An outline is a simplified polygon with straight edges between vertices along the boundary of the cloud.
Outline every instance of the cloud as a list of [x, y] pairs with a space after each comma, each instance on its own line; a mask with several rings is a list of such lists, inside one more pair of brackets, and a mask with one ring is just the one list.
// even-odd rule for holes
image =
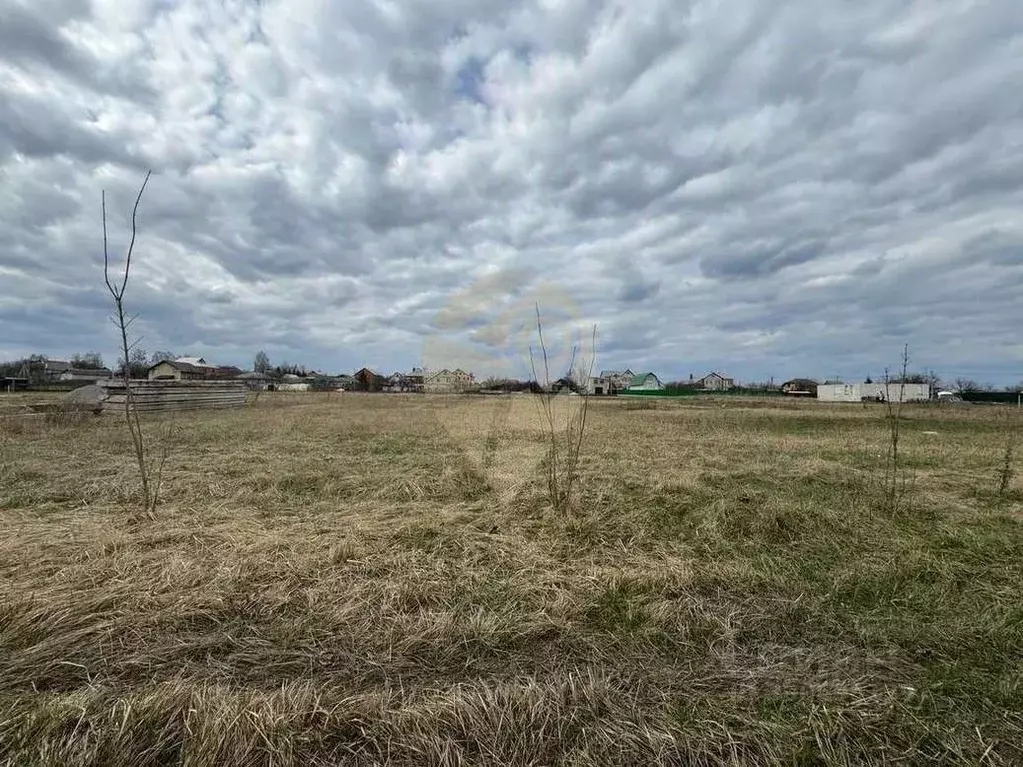
[[1003, 384], [1021, 380], [1018, 333], [1023, 317], [1023, 182], [1023, 102], [1012, 96], [1020, 75], [1023, 24], [1012, 0], [913, 5], [884, 0], [837, 4], [637, 0], [457, 0], [333, 3], [317, 0], [145, 0], [0, 0], [0, 356], [104, 349], [111, 359], [115, 343], [103, 290], [99, 198], [107, 190], [112, 252], [123, 256], [132, 201], [147, 167], [155, 171], [139, 213], [140, 234], [128, 300], [145, 346], [195, 353], [244, 367], [261, 347], [272, 357], [343, 372], [370, 365], [390, 371], [421, 363], [475, 366], [480, 375], [520, 366], [530, 344], [530, 311], [540, 302], [562, 347], [596, 322], [601, 366], [652, 369], [667, 379], [719, 369], [740, 378], [879, 374], [909, 341], [914, 366]]

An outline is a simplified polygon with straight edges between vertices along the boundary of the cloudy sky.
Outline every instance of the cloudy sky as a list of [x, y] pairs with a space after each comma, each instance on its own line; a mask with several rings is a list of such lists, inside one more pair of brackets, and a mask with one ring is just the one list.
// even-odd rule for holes
[[102, 279], [101, 190], [106, 189], [112, 254], [120, 261], [127, 243], [132, 202], [147, 169], [154, 172], [138, 212], [139, 236], [127, 299], [142, 345], [249, 367], [255, 352], [333, 372], [369, 365], [388, 372], [418, 364], [471, 364], [481, 373], [521, 359], [534, 302], [541, 303], [552, 345], [569, 344], [576, 329], [598, 324], [599, 366], [654, 370], [667, 379], [719, 369], [742, 379], [877, 375], [909, 342], [913, 366], [1004, 384], [1023, 379], [1023, 19], [1019, 1], [788, 0], [0, 0], [0, 357], [99, 350], [113, 363], [116, 340]]

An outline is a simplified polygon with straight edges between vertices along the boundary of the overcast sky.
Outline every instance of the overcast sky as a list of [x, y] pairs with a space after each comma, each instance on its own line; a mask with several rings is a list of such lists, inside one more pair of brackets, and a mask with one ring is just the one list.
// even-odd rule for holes
[[112, 364], [117, 341], [102, 280], [101, 189], [106, 189], [112, 252], [120, 259], [127, 243], [131, 205], [147, 168], [154, 172], [139, 212], [139, 236], [127, 302], [143, 345], [250, 368], [255, 351], [335, 373], [368, 365], [386, 373], [420, 364], [473, 366], [479, 374], [520, 365], [535, 301], [548, 318], [551, 346], [568, 346], [576, 329], [598, 324], [599, 366], [652, 370], [668, 380], [718, 369], [741, 379], [879, 375], [909, 342], [913, 366], [1005, 385], [1023, 379], [1023, 19], [1019, 1], [791, 0], [534, 0], [0, 0], [0, 357], [100, 350]]

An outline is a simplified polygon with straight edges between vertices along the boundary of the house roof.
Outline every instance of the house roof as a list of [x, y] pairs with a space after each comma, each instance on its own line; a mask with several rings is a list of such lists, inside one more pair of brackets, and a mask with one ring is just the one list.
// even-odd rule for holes
[[55, 360], [45, 360], [45, 369], [49, 371], [56, 371], [63, 372], [72, 368], [71, 363], [67, 361]]
[[634, 375], [630, 369], [626, 368], [625, 370], [601, 370], [598, 377], [605, 378], [603, 377], [624, 376], [626, 375], [630, 377]]
[[250, 371], [239, 374], [235, 377], [242, 380], [265, 380], [268, 378], [265, 374], [255, 371]]
[[210, 365], [203, 357], [185, 356], [175, 358], [174, 362], [178, 362], [192, 365], [201, 368], [208, 367], [212, 368], [216, 366]]
[[656, 375], [652, 372], [648, 372], [646, 373], [638, 374], [634, 374], [631, 381], [631, 386], [639, 386], [644, 384], [649, 376], [653, 376], [655, 379], [659, 380]]
[[203, 365], [202, 366], [193, 364], [182, 359], [174, 360], [163, 360], [150, 366], [147, 370], [151, 370], [162, 364], [166, 364], [182, 372], [188, 372], [207, 373], [214, 368]]
[[705, 380], [709, 378], [718, 378], [724, 380], [730, 380], [729, 377], [719, 373], [715, 371], [711, 371], [711, 372], [704, 376], [698, 380]]

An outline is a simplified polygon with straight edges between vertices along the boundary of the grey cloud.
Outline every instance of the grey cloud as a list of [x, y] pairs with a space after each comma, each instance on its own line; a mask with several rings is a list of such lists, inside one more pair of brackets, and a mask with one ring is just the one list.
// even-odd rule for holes
[[707, 276], [729, 279], [770, 274], [786, 268], [811, 261], [823, 253], [827, 247], [827, 241], [820, 239], [795, 239], [781, 237], [765, 241], [757, 241], [735, 249], [727, 249], [700, 260], [701, 271]]
[[[29, 11], [28, 7], [16, 2], [6, 2], [0, 8], [0, 50], [4, 51], [7, 59], [25, 66], [40, 65], [50, 66], [71, 77], [78, 77], [80, 73], [87, 72], [97, 64], [67, 41], [53, 25], [53, 15], [45, 20]], [[85, 2], [75, 2], [66, 17], [83, 16], [87, 14], [88, 6]]]
[[104, 135], [90, 126], [77, 123], [56, 106], [41, 99], [0, 92], [0, 158], [8, 157], [15, 152], [33, 159], [45, 159], [57, 156], [68, 156], [90, 165], [106, 162], [133, 164], [135, 160], [110, 137]]

